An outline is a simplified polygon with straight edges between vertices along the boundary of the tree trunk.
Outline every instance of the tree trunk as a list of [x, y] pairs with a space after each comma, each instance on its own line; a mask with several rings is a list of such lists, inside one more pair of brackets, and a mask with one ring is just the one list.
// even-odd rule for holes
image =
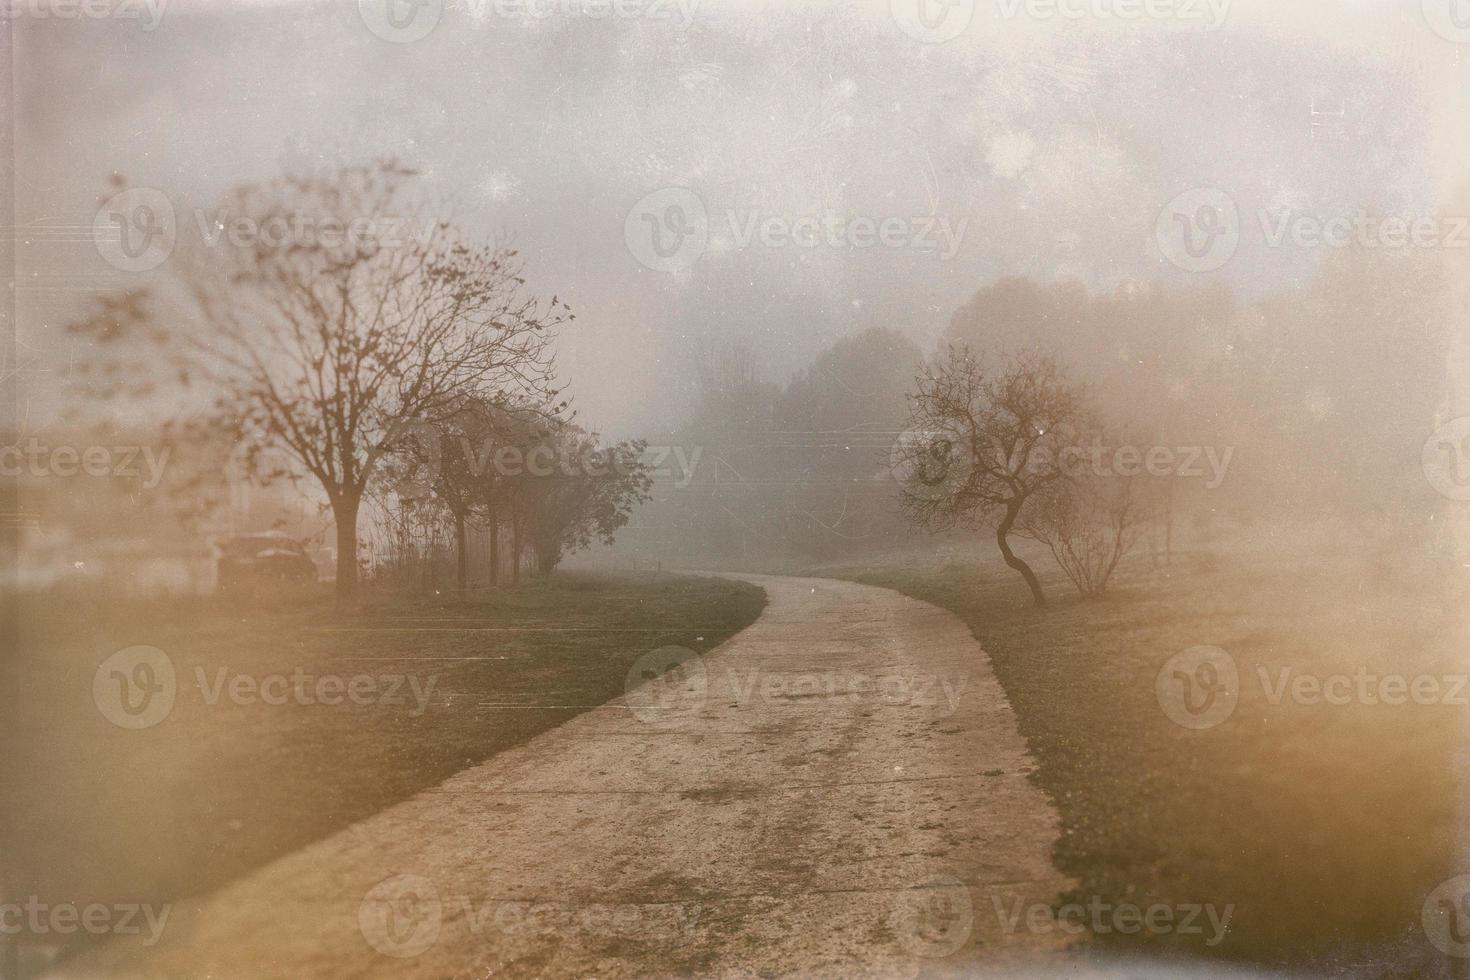
[[489, 528], [489, 584], [493, 587], [498, 586], [500, 573], [500, 546], [498, 513], [492, 508], [487, 510], [487, 520]]
[[1172, 559], [1174, 495], [1174, 481], [1169, 480], [1166, 490], [1165, 522], [1164, 561], [1165, 566], [1170, 565]]
[[358, 582], [357, 540], [357, 522], [360, 499], [359, 494], [343, 493], [331, 499], [336, 528], [337, 550], [335, 591], [339, 598], [350, 598], [356, 594]]
[[[1170, 566], [1172, 559], [1174, 500], [1174, 489], [1177, 481], [1172, 479], [1164, 480], [1165, 486], [1163, 543], [1163, 565]], [[1174, 445], [1172, 441], [1166, 440], [1162, 424], [1156, 433], [1155, 445], [1163, 446]]]
[[511, 585], [519, 585], [523, 551], [523, 547], [520, 530], [520, 518], [513, 515], [511, 523], [512, 539], [511, 544], [512, 556]]
[[1038, 578], [1026, 562], [1014, 554], [1008, 542], [1008, 536], [1012, 529], [1020, 511], [1019, 503], [1008, 505], [1005, 516], [998, 526], [996, 534], [998, 546], [1007, 565], [1020, 573], [1030, 590], [1036, 607], [1040, 608], [1046, 606], [1046, 600]]
[[550, 575], [559, 563], [560, 557], [560, 548], [546, 547], [533, 549], [536, 567], [537, 577], [544, 577]]
[[467, 554], [466, 525], [465, 515], [458, 513], [454, 515], [456, 548], [456, 585], [462, 598], [467, 588]]

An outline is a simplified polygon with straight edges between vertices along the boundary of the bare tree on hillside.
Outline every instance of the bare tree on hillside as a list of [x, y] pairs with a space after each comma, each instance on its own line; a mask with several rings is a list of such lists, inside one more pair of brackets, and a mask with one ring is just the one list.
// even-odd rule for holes
[[1047, 602], [1039, 580], [1027, 562], [1014, 553], [1009, 540], [1030, 500], [1064, 479], [1060, 455], [1071, 434], [1081, 428], [1084, 411], [1082, 389], [1063, 375], [1051, 358], [1035, 352], [1024, 352], [1004, 361], [992, 374], [966, 347], [950, 347], [938, 362], [926, 367], [912, 396], [908, 429], [894, 447], [894, 468], [899, 480], [905, 517], [928, 529], [993, 526], [997, 545], [1006, 564], [1022, 575], [1037, 607]]

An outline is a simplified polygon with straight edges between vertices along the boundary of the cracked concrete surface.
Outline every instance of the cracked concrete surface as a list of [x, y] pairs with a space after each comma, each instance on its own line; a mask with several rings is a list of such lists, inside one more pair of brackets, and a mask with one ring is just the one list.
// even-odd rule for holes
[[823, 579], [742, 576], [766, 589], [770, 603], [758, 621], [714, 651], [381, 813], [247, 875], [190, 908], [177, 907], [156, 946], [119, 938], [62, 966], [62, 976], [212, 977], [767, 976], [948, 975], [1053, 962], [1067, 936], [1026, 930], [1026, 908], [1049, 903], [1068, 885], [1049, 862], [1059, 822], [1046, 796], [1026, 776], [1034, 765], [984, 652], [959, 620], [938, 608], [883, 589]]

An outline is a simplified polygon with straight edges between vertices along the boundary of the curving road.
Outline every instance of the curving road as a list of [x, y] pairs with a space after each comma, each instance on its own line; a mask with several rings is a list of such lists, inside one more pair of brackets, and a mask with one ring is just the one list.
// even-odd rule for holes
[[[762, 617], [718, 649], [407, 801], [242, 878], [189, 910], [177, 908], [155, 947], [121, 939], [64, 965], [63, 975], [215, 978], [761, 975], [973, 975], [978, 964], [1010, 968], [1051, 958], [1068, 937], [1027, 917], [1068, 885], [1049, 863], [1059, 821], [1043, 793], [1026, 778], [1033, 764], [985, 654], [962, 623], [942, 610], [887, 590], [830, 580], [750, 576], [770, 597]], [[652, 676], [668, 664], [642, 664]]]

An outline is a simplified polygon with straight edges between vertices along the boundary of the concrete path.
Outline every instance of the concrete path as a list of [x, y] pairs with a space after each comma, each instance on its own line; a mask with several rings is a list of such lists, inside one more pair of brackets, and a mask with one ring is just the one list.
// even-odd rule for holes
[[[975, 974], [978, 964], [1016, 969], [1056, 950], [1067, 937], [1052, 930], [1028, 931], [1028, 908], [1049, 904], [1066, 885], [1049, 862], [1059, 823], [1044, 794], [1025, 777], [1034, 765], [984, 653], [961, 622], [940, 609], [886, 590], [830, 580], [751, 576], [769, 595], [769, 605], [757, 622], [716, 650], [403, 803], [248, 875], [189, 910], [176, 909], [155, 947], [120, 940], [64, 965], [62, 975], [215, 978], [580, 976], [895, 976]], [[675, 655], [665, 651], [640, 664], [638, 677], [657, 674]]]

